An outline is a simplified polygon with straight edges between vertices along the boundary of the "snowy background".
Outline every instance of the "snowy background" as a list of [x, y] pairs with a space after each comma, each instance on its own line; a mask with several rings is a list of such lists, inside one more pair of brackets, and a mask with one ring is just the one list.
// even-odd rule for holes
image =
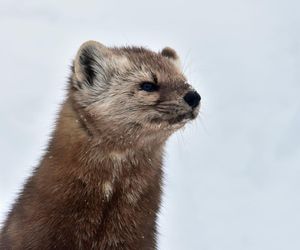
[[164, 200], [159, 222], [160, 228], [159, 246], [164, 250], [300, 250], [300, 32], [300, 0], [256, 0], [162, 1], [154, 0], [145, 2], [139, 1], [32, 1], [0, 0], [0, 64], [1, 72], [0, 111], [0, 222], [4, 218], [18, 191], [41, 156], [53, 126], [56, 112], [64, 97], [64, 90], [72, 59], [81, 43], [92, 38], [108, 45], [143, 45], [157, 51], [168, 45], [175, 48], [181, 56], [185, 73], [202, 96], [202, 112], [199, 119], [171, 138], [168, 144], [165, 165], [166, 176]]

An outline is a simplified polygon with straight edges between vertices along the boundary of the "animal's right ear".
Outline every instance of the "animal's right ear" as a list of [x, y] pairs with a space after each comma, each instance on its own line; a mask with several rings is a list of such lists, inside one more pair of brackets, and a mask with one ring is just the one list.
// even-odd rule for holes
[[[74, 84], [76, 88], [82, 88], [82, 85], [89, 86], [94, 86], [96, 82], [97, 78], [101, 77], [105, 78], [105, 74], [107, 69], [109, 58], [112, 54], [110, 50], [105, 46], [98, 42], [94, 41], [89, 41], [82, 44], [77, 53], [76, 57], [74, 61], [74, 73], [75, 79]], [[100, 81], [106, 79], [98, 79]]]

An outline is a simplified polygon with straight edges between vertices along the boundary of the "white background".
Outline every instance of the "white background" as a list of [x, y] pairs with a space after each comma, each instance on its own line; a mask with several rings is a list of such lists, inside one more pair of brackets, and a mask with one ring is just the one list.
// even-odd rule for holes
[[41, 157], [54, 123], [56, 113], [64, 97], [64, 92], [71, 62], [80, 44], [87, 40], [94, 39], [108, 45], [142, 45], [157, 51], [166, 46], [174, 47], [181, 56], [185, 73], [202, 96], [202, 109], [199, 119], [171, 138], [168, 143], [165, 164], [165, 193], [159, 222], [160, 228], [159, 249], [174, 250], [180, 249], [187, 250], [296, 250], [300, 249], [300, 47], [300, 1], [258, 0], [160, 1], [156, 0], [148, 1], [28, 1], [1, 0], [0, 5], [0, 157], [0, 221], [4, 220], [5, 215], [25, 180]]

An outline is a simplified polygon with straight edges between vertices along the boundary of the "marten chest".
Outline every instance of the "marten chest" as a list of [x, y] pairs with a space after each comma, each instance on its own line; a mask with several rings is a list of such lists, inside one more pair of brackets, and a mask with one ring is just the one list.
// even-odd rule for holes
[[153, 179], [153, 181], [149, 182], [140, 176], [128, 175], [125, 179], [125, 176], [122, 181], [116, 180], [113, 182], [106, 180], [101, 183], [99, 190], [90, 191], [82, 191], [82, 197], [78, 201], [76, 215], [74, 218], [73, 230], [75, 238], [79, 245], [90, 247], [90, 244], [96, 244], [97, 247], [102, 247], [103, 242], [107, 242], [108, 245], [114, 245], [119, 246], [126, 242], [143, 241], [149, 238], [155, 228], [154, 222], [158, 208], [160, 193], [160, 178]]

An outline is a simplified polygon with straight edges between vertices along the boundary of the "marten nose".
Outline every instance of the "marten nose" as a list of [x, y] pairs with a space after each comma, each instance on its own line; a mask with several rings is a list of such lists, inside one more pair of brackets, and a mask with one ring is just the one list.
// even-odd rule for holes
[[201, 96], [195, 91], [190, 91], [183, 97], [185, 98], [183, 98], [188, 105], [193, 108], [195, 108], [199, 105], [201, 98]]

